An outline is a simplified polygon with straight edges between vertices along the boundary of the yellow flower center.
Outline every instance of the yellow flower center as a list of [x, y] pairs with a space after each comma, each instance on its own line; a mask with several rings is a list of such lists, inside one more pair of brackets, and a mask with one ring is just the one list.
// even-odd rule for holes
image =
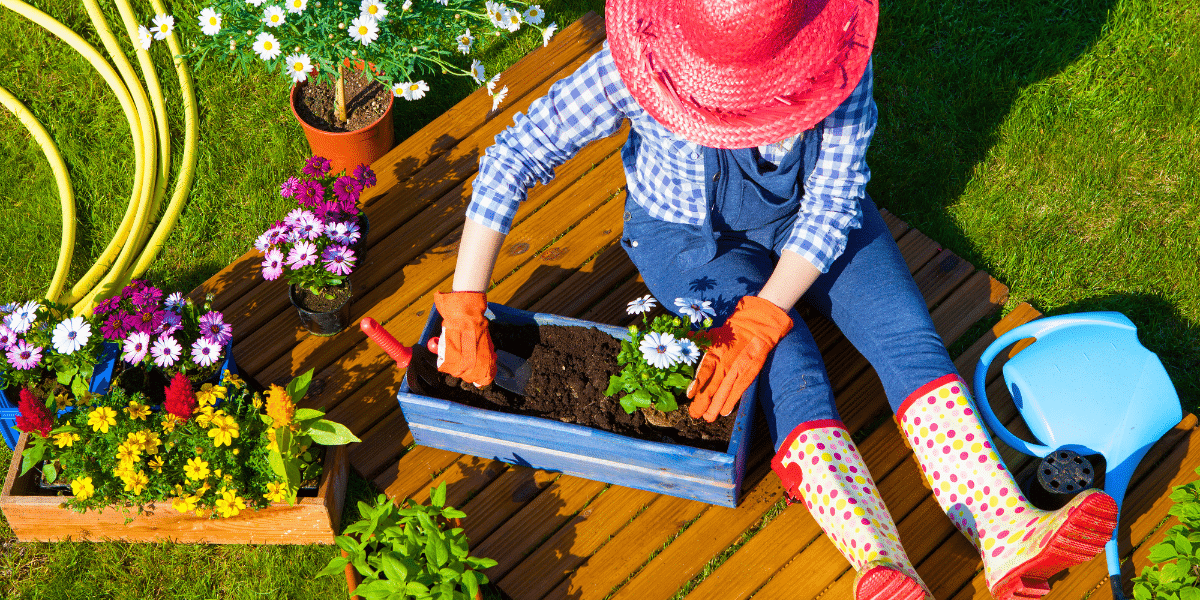
[[164, 24], [160, 26], [160, 31], [164, 33], [168, 32], [169, 30], [167, 25], [165, 24]]
[[273, 44], [269, 41], [265, 41], [263, 46], [265, 50], [269, 50], [273, 49]]
[[304, 70], [304, 66], [302, 62], [298, 61], [294, 63], [294, 70], [298, 72], [302, 72]]
[[376, 5], [372, 5], [368, 8], [368, 12], [373, 15], [377, 13], [378, 12], [378, 8]]
[[210, 25], [217, 25], [217, 19], [214, 17], [210, 17], [209, 20]]
[[369, 28], [365, 26], [360, 26], [359, 29], [359, 34], [361, 35], [365, 35], [369, 32]]

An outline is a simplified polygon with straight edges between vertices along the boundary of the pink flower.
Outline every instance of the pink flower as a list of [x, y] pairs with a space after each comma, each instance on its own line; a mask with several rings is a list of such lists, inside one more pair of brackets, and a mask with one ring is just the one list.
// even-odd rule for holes
[[329, 246], [322, 255], [322, 259], [325, 263], [326, 270], [337, 275], [349, 275], [353, 268], [356, 260], [354, 251], [345, 246]]
[[18, 338], [16, 333], [6, 326], [0, 323], [0, 350], [7, 350], [13, 345]]
[[38, 365], [42, 357], [43, 347], [34, 346], [23, 339], [18, 339], [7, 351], [7, 357], [10, 364], [17, 370], [28, 370], [33, 368]]
[[272, 249], [267, 252], [266, 258], [262, 264], [262, 276], [267, 280], [272, 281], [278, 278], [282, 273], [284, 264], [283, 255], [278, 249]]
[[294, 197], [300, 206], [311, 207], [324, 199], [325, 193], [324, 187], [316, 181], [305, 181], [296, 186], [294, 190]]
[[232, 328], [230, 324], [224, 322], [222, 313], [216, 311], [212, 311], [200, 317], [199, 322], [200, 332], [202, 336], [216, 342], [219, 346], [223, 346], [232, 339]]
[[200, 366], [208, 366], [216, 362], [221, 357], [221, 348], [213, 341], [204, 337], [200, 337], [192, 345], [192, 353], [193, 361]]
[[16, 417], [17, 428], [26, 433], [37, 433], [44, 437], [48, 436], [54, 425], [53, 416], [45, 403], [37, 400], [29, 390], [21, 389], [19, 395], [20, 399], [18, 405], [19, 413]]
[[150, 338], [148, 333], [141, 331], [135, 331], [124, 341], [122, 359], [131, 364], [136, 365], [143, 361], [150, 347]]
[[307, 160], [302, 172], [308, 175], [317, 177], [327, 175], [331, 167], [331, 163], [327, 158], [316, 156], [312, 156]]
[[353, 170], [353, 176], [362, 184], [364, 188], [373, 187], [376, 183], [376, 176], [369, 166], [365, 164], [360, 164]]
[[345, 205], [355, 206], [364, 184], [352, 176], [342, 176], [334, 181], [333, 186], [335, 195], [344, 208]]
[[280, 192], [281, 196], [285, 198], [292, 197], [294, 194], [301, 181], [298, 177], [292, 176], [282, 184], [281, 183]]
[[297, 269], [316, 264], [317, 260], [317, 249], [315, 245], [311, 243], [303, 241], [298, 241], [289, 252], [287, 259], [287, 265], [293, 269]]
[[324, 225], [314, 214], [305, 212], [307, 213], [301, 215], [293, 226], [293, 231], [302, 238], [310, 240], [314, 240], [320, 237], [324, 230]]

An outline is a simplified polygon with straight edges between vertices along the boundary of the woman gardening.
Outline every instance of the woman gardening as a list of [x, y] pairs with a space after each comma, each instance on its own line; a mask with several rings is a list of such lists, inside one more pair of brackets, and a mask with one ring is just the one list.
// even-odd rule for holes
[[444, 319], [438, 369], [481, 386], [491, 383], [496, 371], [495, 354], [484, 316], [485, 294], [501, 243], [529, 186], [552, 179], [555, 168], [591, 141], [617, 133], [626, 119], [632, 124], [622, 155], [628, 185], [622, 244], [656, 298], [697, 297], [713, 302], [718, 328], [688, 390], [690, 416], [711, 421], [730, 412], [755, 377], [776, 452], [772, 464], [791, 501], [802, 502], [857, 572], [856, 599], [917, 599], [932, 597], [902, 549], [895, 525], [839, 415], [818, 347], [793, 305], [802, 298], [831, 319], [876, 369], [901, 429], [941, 507], [981, 553], [989, 589], [997, 599], [1038, 597], [1048, 592], [1047, 577], [1099, 554], [1115, 527], [1117, 505], [1100, 490], [1088, 490], [1059, 511], [1040, 511], [1026, 500], [992, 446], [901, 255], [865, 188], [870, 173], [864, 157], [876, 124], [871, 55], [879, 12], [872, 0], [609, 0], [605, 10], [608, 40], [604, 48], [533, 104], [482, 156], [462, 239], [451, 293], [438, 293], [434, 302]]

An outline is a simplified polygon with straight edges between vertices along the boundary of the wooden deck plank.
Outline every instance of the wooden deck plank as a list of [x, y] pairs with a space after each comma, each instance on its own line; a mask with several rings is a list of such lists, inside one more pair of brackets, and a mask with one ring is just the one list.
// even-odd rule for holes
[[540, 494], [558, 478], [561, 474], [519, 466], [511, 466], [503, 474], [482, 490], [468, 503], [461, 509], [469, 515], [463, 526], [468, 537], [473, 541], [485, 538], [501, 527], [507, 520]]

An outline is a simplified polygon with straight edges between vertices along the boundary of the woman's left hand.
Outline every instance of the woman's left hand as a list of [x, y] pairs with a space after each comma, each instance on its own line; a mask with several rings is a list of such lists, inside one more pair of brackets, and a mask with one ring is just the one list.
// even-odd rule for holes
[[693, 400], [688, 411], [693, 418], [703, 417], [706, 421], [713, 422], [718, 414], [728, 415], [761, 370], [768, 354], [791, 329], [792, 321], [787, 312], [765, 299], [753, 296], [745, 296], [739, 302], [734, 312], [722, 326], [712, 331], [714, 345], [709, 348], [697, 369], [694, 380], [687, 390], [687, 396]]

